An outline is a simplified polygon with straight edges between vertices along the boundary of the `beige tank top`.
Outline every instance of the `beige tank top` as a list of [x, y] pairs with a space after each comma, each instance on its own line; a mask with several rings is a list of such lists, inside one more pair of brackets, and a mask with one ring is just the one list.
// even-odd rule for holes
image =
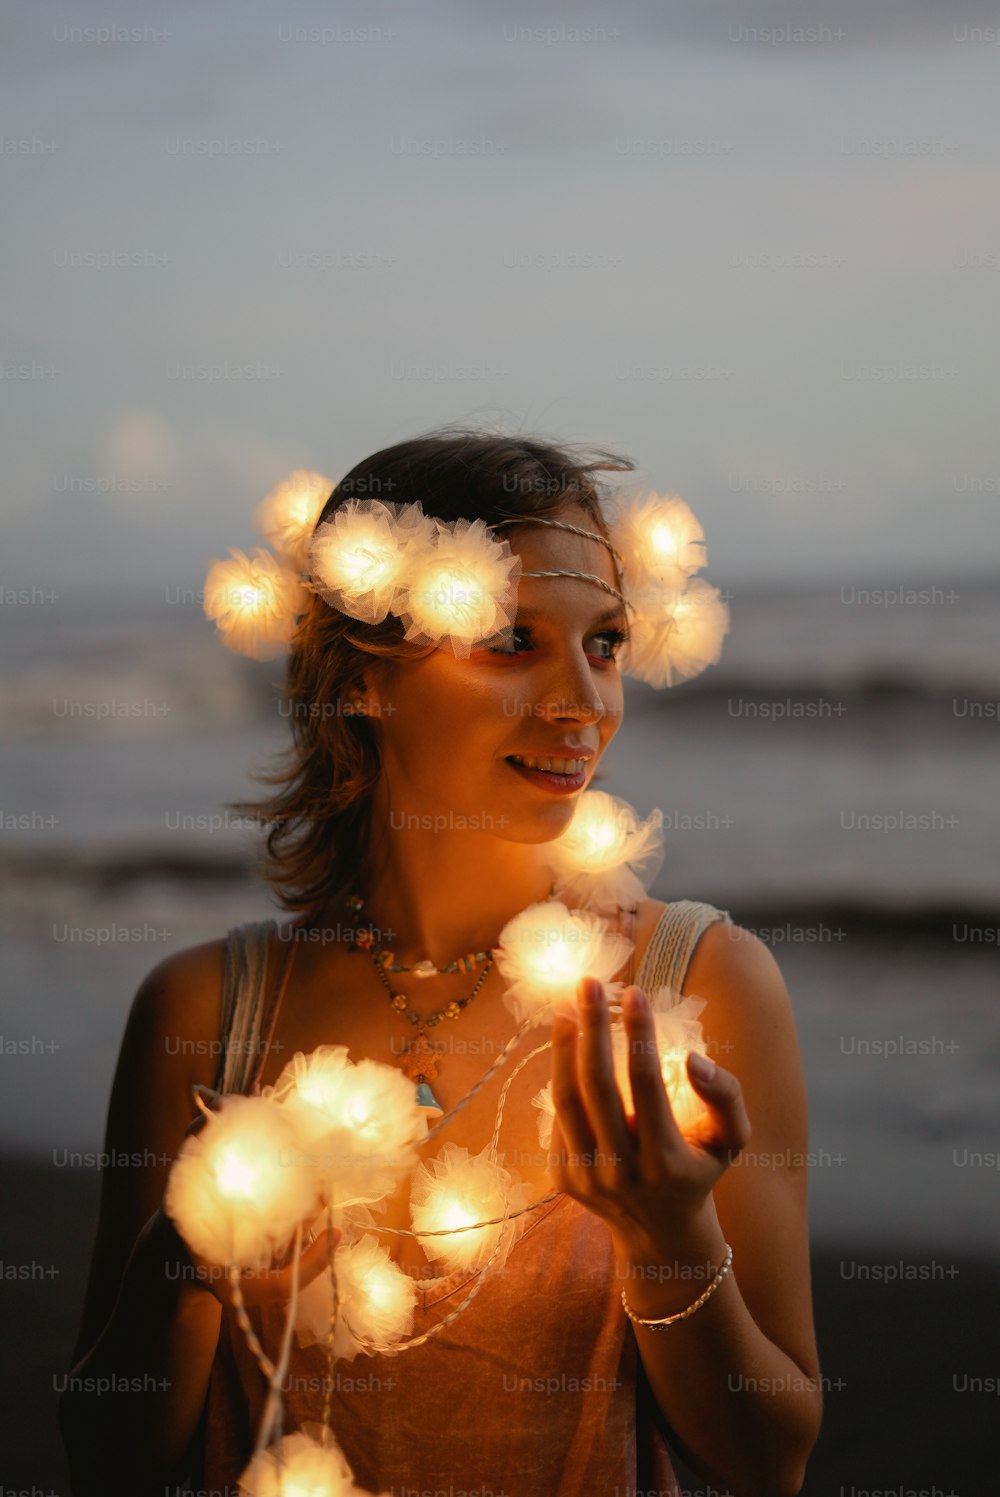
[[[486, 1280], [473, 1304], [437, 1336], [396, 1356], [363, 1356], [334, 1364], [330, 1423], [360, 1486], [401, 1497], [427, 1490], [485, 1497], [623, 1497], [637, 1491], [679, 1497], [680, 1490], [637, 1350], [636, 1338], [622, 1308], [610, 1234], [602, 1219], [562, 1193], [536, 1213], [510, 1252], [503, 1273]], [[250, 1457], [266, 1394], [265, 1380], [231, 1312], [224, 1311], [203, 1421], [194, 1484], [197, 1491], [235, 1493], [238, 1478]], [[216, 1084], [224, 1092], [252, 1092], [258, 1082], [287, 976], [272, 996], [264, 993], [267, 950], [277, 922], [265, 921], [236, 926], [227, 936], [223, 1004], [223, 1053]], [[694, 949], [704, 929], [730, 914], [703, 903], [682, 900], [666, 907], [650, 939], [635, 981], [649, 993], [665, 985], [679, 994]], [[321, 1418], [327, 1362], [322, 1348], [295, 1343], [284, 1391], [284, 1432]], [[412, 1335], [423, 1333], [464, 1297], [470, 1277], [453, 1277], [419, 1290]], [[285, 1310], [279, 1305], [249, 1312], [252, 1324], [269, 1355], [276, 1353]]]

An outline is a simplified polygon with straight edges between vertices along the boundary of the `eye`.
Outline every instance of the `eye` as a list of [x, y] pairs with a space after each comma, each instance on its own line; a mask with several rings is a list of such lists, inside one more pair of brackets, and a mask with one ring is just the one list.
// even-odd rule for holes
[[617, 653], [625, 638], [624, 633], [617, 629], [611, 629], [594, 636], [595, 639], [601, 639], [609, 642], [609, 653], [599, 658], [611, 661], [616, 659]]
[[[482, 646], [487, 652], [515, 657], [525, 649], [531, 649], [531, 629], [515, 627], [493, 637], [498, 643]], [[608, 641], [608, 652], [597, 657], [606, 661], [613, 661], [625, 637], [622, 631], [617, 629], [609, 629], [591, 637], [596, 640]], [[518, 650], [517, 643], [520, 637], [529, 643]], [[511, 644], [514, 648], [506, 648]]]
[[531, 640], [530, 629], [513, 627], [493, 637], [500, 643], [494, 644], [488, 644], [483, 646], [488, 652], [513, 656], [520, 652], [516, 648], [512, 649], [505, 648], [506, 645], [515, 643], [519, 636]]

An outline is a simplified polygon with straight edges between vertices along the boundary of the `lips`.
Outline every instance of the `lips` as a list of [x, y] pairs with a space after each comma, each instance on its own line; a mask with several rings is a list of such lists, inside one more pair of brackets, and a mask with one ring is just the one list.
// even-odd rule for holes
[[[533, 767], [517, 762], [517, 756], [507, 756], [506, 761], [515, 773], [539, 787], [547, 791], [558, 794], [573, 793], [583, 788], [586, 778], [586, 765], [576, 761], [580, 766], [574, 773], [565, 773]], [[541, 762], [551, 762], [545, 759]]]

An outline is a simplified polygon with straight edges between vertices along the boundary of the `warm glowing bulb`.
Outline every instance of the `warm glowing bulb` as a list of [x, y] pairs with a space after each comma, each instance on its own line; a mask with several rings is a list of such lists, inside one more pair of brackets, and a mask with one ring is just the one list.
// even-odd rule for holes
[[395, 550], [374, 541], [354, 546], [340, 553], [336, 564], [331, 570], [342, 583], [359, 591], [371, 589], [382, 585], [390, 579], [393, 573], [396, 557]]
[[469, 567], [442, 567], [427, 572], [422, 579], [419, 591], [411, 595], [411, 601], [419, 611], [421, 622], [435, 632], [446, 633], [478, 634], [480, 638], [486, 631], [480, 624], [488, 600], [483, 583]]
[[237, 589], [235, 601], [238, 607], [244, 610], [255, 611], [264, 604], [265, 595], [262, 589], [245, 586]]
[[675, 535], [667, 525], [661, 523], [653, 526], [649, 537], [652, 550], [658, 555], [667, 558], [675, 555], [677, 548], [677, 539]]
[[574, 953], [564, 939], [558, 937], [547, 951], [539, 954], [534, 959], [534, 972], [539, 980], [562, 985], [573, 975], [580, 966], [579, 952]]
[[222, 1148], [215, 1166], [216, 1177], [220, 1192], [227, 1197], [252, 1196], [258, 1181], [258, 1172], [250, 1162], [243, 1157], [234, 1146]]
[[207, 1114], [203, 1128], [186, 1139], [169, 1175], [164, 1207], [192, 1249], [212, 1263], [258, 1268], [284, 1252], [297, 1226], [317, 1209], [319, 1191], [310, 1171], [299, 1167], [303, 1142], [292, 1118], [267, 1097], [226, 1096], [216, 1110]]
[[458, 1231], [464, 1228], [473, 1228], [478, 1218], [461, 1202], [456, 1200], [446, 1200], [441, 1203], [440, 1210], [440, 1222], [443, 1229]]

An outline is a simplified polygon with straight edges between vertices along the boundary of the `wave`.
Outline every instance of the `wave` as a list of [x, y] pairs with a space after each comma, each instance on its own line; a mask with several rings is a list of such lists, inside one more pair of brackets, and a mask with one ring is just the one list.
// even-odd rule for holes
[[[828, 896], [813, 886], [804, 896], [801, 887], [770, 888], [764, 898], [746, 886], [685, 891], [684, 897], [704, 898], [729, 912], [733, 920], [772, 946], [833, 945], [849, 936], [885, 940], [902, 939], [997, 948], [1000, 944], [1000, 915], [995, 898], [970, 896], [886, 895], [866, 891], [859, 897], [845, 896], [842, 884], [831, 885]], [[15, 881], [23, 896], [27, 885], [52, 893], [55, 902], [72, 902], [75, 891], [98, 897], [126, 889], [134, 897], [143, 882], [174, 886], [179, 893], [192, 886], [245, 887], [258, 883], [259, 865], [253, 852], [147, 847], [9, 852], [0, 857], [0, 881]], [[653, 890], [654, 897], [681, 898], [677, 892]]]
[[629, 688], [629, 707], [633, 712], [676, 711], [686, 702], [700, 706], [725, 701], [730, 716], [775, 716], [779, 714], [736, 710], [736, 706], [747, 703], [788, 704], [787, 716], [820, 717], [839, 706], [861, 709], [883, 706], [925, 708], [937, 715], [944, 707], [951, 716], [997, 720], [1000, 715], [1000, 681], [994, 660], [980, 665], [969, 667], [962, 676], [952, 674], [937, 680], [929, 670], [906, 672], [863, 667], [848, 677], [831, 667], [824, 673], [815, 669], [807, 679], [791, 675], [782, 680], [749, 671], [741, 674], [710, 672], [690, 682], [681, 683], [664, 696], [655, 696], [642, 688]]

